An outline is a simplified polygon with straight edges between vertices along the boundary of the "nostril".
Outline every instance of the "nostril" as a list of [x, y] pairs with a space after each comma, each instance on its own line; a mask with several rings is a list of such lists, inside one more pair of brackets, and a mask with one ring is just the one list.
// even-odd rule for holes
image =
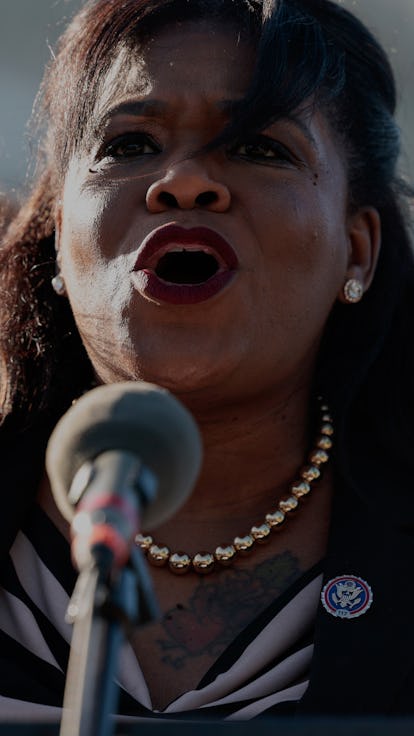
[[215, 203], [218, 198], [217, 193], [213, 191], [208, 191], [200, 193], [197, 197], [195, 201], [197, 205], [204, 206], [208, 206]]
[[175, 196], [169, 192], [165, 191], [161, 191], [158, 196], [159, 201], [164, 205], [168, 207], [174, 208], [178, 208], [179, 206], [178, 202]]

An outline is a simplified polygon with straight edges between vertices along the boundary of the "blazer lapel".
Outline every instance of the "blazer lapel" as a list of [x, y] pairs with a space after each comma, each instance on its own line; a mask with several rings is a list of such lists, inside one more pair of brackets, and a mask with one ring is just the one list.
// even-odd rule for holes
[[414, 586], [413, 582], [414, 540], [409, 534], [387, 525], [386, 511], [375, 513], [352, 494], [341, 493], [335, 502], [323, 585], [338, 576], [356, 576], [366, 581], [372, 590], [373, 600], [370, 609], [356, 618], [339, 618], [332, 615], [320, 604], [316, 622], [315, 647], [309, 687], [299, 706], [299, 713], [335, 713], [350, 714], [414, 712]]

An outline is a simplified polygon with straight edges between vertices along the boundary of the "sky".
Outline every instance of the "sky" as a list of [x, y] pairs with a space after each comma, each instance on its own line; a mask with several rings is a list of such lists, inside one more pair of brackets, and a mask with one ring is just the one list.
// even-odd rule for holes
[[[21, 189], [25, 181], [31, 149], [27, 133], [27, 123], [44, 68], [51, 55], [51, 50], [66, 21], [82, 4], [81, 0], [0, 0], [1, 17], [0, 32], [0, 192], [6, 193]], [[414, 0], [342, 0], [344, 5], [361, 16], [381, 39], [393, 63], [399, 84], [399, 120], [402, 128], [405, 154], [402, 160], [402, 169], [414, 184], [414, 59], [413, 45], [414, 31]]]

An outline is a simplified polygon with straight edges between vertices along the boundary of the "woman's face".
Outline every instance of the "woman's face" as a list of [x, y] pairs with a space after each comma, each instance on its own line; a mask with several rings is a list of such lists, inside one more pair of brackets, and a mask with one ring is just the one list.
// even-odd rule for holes
[[346, 278], [352, 258], [351, 227], [347, 212], [347, 184], [343, 157], [326, 120], [318, 111], [275, 122], [259, 136], [208, 152], [199, 150], [223, 129], [229, 115], [229, 105], [243, 96], [252, 74], [253, 50], [240, 39], [237, 29], [219, 29], [213, 25], [186, 23], [163, 31], [148, 43], [133, 62], [123, 68], [122, 59], [104, 86], [93, 125], [96, 132], [71, 162], [65, 179], [57, 225], [58, 256], [74, 317], [99, 379], [104, 382], [141, 379], [153, 381], [183, 395], [236, 398], [309, 384], [324, 324]]

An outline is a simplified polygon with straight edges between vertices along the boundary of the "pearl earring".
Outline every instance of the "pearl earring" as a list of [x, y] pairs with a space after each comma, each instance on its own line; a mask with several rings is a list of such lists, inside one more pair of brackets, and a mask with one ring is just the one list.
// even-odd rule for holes
[[62, 296], [66, 295], [66, 289], [64, 280], [61, 274], [59, 273], [53, 277], [51, 281], [52, 286], [57, 295]]
[[359, 302], [362, 298], [364, 291], [362, 283], [358, 279], [351, 278], [346, 281], [343, 288], [343, 292], [345, 299], [347, 303], [355, 303]]

